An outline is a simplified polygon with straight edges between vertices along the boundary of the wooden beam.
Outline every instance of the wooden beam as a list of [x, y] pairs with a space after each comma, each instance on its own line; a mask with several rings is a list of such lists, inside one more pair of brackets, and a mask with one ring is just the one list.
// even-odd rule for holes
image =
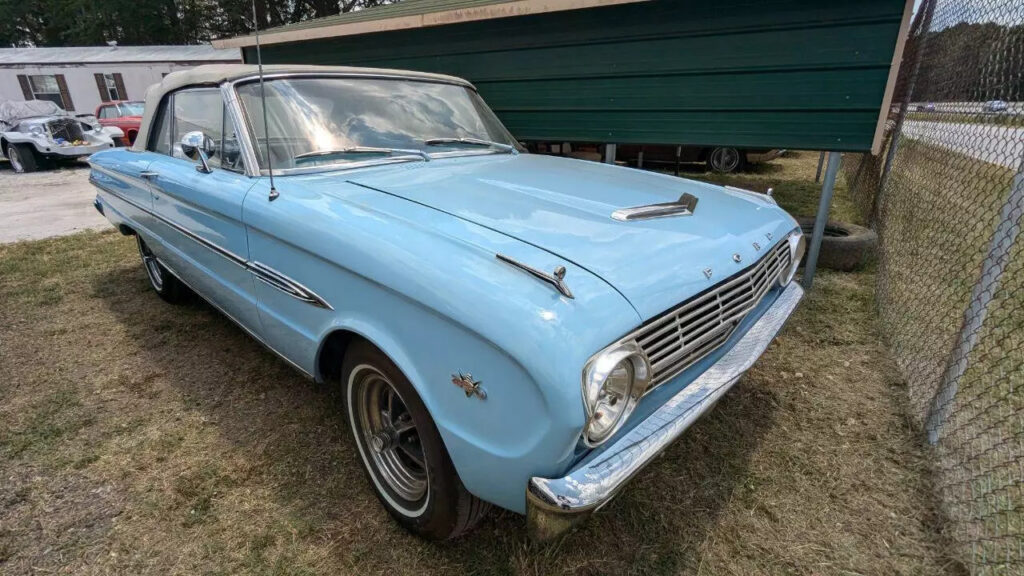
[[[381, 19], [342, 23], [313, 27], [303, 27], [292, 30], [270, 31], [260, 34], [261, 45], [273, 44], [370, 33], [427, 27], [493, 19], [599, 7], [642, 2], [650, 0], [516, 0], [507, 2], [476, 7]], [[255, 37], [250, 35], [214, 40], [210, 43], [217, 49], [255, 46]]]
[[890, 68], [887, 82], [872, 143], [871, 153], [877, 156], [880, 152], [887, 119], [900, 69], [906, 43], [908, 39], [911, 16], [913, 11], [914, 0], [906, 0], [904, 11]]

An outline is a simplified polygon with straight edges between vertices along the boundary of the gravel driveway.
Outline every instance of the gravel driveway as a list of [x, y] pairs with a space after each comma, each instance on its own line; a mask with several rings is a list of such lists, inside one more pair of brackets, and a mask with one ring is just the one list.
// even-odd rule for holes
[[0, 244], [24, 240], [32, 240], [64, 235], [87, 229], [102, 229], [110, 226], [109, 222], [96, 211], [92, 203], [96, 191], [88, 182], [88, 166], [84, 163], [55, 170], [15, 175], [7, 162], [0, 162]]

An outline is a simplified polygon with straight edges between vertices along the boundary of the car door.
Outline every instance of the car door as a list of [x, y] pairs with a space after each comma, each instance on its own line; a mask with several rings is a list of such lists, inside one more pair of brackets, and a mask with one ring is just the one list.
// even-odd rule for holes
[[[153, 209], [158, 221], [157, 229], [163, 243], [162, 250], [154, 248], [163, 263], [202, 296], [252, 333], [260, 333], [252, 277], [248, 270], [248, 243], [242, 217], [242, 202], [256, 180], [245, 175], [238, 152], [236, 131], [230, 116], [226, 115], [220, 90], [216, 88], [191, 88], [173, 92], [160, 106], [156, 139], [167, 139], [154, 146], [155, 153], [147, 171], [153, 194]], [[201, 131], [206, 141], [208, 171], [204, 171], [201, 163], [184, 155], [180, 142], [184, 135]]]

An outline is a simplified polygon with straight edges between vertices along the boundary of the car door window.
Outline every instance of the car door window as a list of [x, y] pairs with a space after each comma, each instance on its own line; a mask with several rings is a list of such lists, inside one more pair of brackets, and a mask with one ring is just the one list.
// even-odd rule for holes
[[244, 166], [239, 142], [240, 138], [232, 118], [225, 107], [222, 112], [223, 118], [223, 139], [220, 147], [222, 158], [221, 164], [223, 168], [237, 172], [244, 173]]
[[162, 103], [152, 124], [152, 130], [147, 147], [147, 150], [161, 154], [170, 155], [171, 151], [170, 142], [170, 118], [168, 113], [173, 96], [168, 98]]
[[185, 158], [179, 143], [184, 135], [194, 132], [201, 132], [211, 141], [205, 151], [208, 157], [207, 161], [210, 167], [221, 167], [222, 163], [221, 144], [222, 146], [224, 124], [223, 119], [223, 111], [224, 107], [221, 92], [217, 89], [192, 89], [176, 92], [172, 100], [173, 111], [172, 134], [172, 157]]
[[100, 108], [99, 119], [108, 119], [112, 117], [110, 113], [111, 111], [111, 106], [105, 106]]

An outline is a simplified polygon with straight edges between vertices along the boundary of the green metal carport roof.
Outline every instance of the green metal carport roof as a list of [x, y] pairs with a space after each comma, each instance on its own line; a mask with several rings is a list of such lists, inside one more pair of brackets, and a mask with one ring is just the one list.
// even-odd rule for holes
[[[913, 0], [814, 1], [790, 0], [696, 2], [689, 0], [406, 0], [398, 3], [270, 29], [260, 33], [263, 62], [350, 65], [410, 69], [455, 75], [470, 79], [517, 139], [652, 144], [728, 145], [750, 148], [783, 148], [858, 151], [878, 151]], [[215, 41], [215, 47], [241, 47], [244, 61], [255, 62], [254, 35]]]

